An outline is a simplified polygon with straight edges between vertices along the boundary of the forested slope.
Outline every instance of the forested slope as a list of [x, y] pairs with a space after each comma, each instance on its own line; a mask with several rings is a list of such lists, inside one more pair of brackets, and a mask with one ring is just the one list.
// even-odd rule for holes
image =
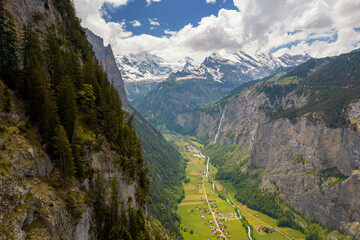
[[141, 144], [132, 125], [132, 118], [122, 110], [122, 104], [117, 91], [110, 82], [95, 57], [70, 0], [9, 1], [0, 0], [0, 23], [1, 125], [1, 183], [0, 191], [2, 195], [0, 231], [1, 238], [68, 239], [139, 239], [162, 238], [146, 218], [147, 204], [149, 200], [149, 182], [147, 178], [147, 170], [142, 155]]

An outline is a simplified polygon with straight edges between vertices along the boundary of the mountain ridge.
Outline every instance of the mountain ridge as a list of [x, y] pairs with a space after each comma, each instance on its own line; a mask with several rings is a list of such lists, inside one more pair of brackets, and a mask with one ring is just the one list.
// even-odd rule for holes
[[289, 55], [285, 54], [280, 57], [275, 57], [270, 54], [256, 54], [252, 57], [243, 51], [236, 52], [214, 53], [204, 59], [202, 63], [198, 65], [189, 57], [175, 63], [171, 63], [155, 55], [145, 52], [141, 52], [137, 54], [131, 54], [127, 56], [116, 55], [117, 64], [125, 81], [125, 87], [132, 102], [136, 103], [150, 91], [154, 89], [160, 84], [168, 79], [170, 73], [174, 74], [179, 81], [185, 80], [198, 79], [227, 83], [228, 88], [234, 88], [238, 85], [244, 82], [264, 77], [277, 70], [275, 69], [292, 67], [301, 63], [309, 59], [310, 55]]
[[269, 75], [275, 71], [282, 71], [308, 59], [310, 56], [294, 56], [290, 57], [285, 55], [284, 59], [275, 58], [269, 54], [258, 55], [256, 58], [240, 52], [241, 53], [231, 53], [226, 56], [222, 56], [216, 53], [206, 58], [200, 66], [184, 70], [171, 73], [168, 78], [145, 96], [139, 100], [134, 101], [135, 108], [148, 120], [156, 127], [165, 125], [168, 129], [177, 130], [174, 121], [178, 113], [198, 105], [208, 103], [222, 97], [241, 84], [247, 82]]

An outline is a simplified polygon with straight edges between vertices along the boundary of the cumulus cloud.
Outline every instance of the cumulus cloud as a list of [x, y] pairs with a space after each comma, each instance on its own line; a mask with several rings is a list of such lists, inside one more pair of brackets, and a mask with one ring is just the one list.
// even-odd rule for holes
[[148, 20], [150, 24], [150, 25], [155, 26], [160, 26], [160, 24], [157, 20], [157, 18], [150, 19], [150, 17]]
[[[101, 18], [101, 5], [104, 1], [96, 0], [96, 11], [87, 11], [77, 8], [78, 13], [83, 19], [83, 24], [112, 44], [115, 52], [119, 54], [135, 53], [139, 51], [149, 51], [171, 61], [176, 61], [185, 56], [191, 56], [198, 62], [212, 52], [217, 51], [228, 51], [243, 50], [250, 53], [261, 52], [273, 52], [277, 55], [285, 53], [296, 54], [306, 52], [315, 57], [322, 57], [336, 55], [360, 47], [360, 32], [356, 32], [353, 28], [360, 27], [360, 0], [299, 0], [233, 0], [237, 10], [231, 10], [221, 9], [217, 15], [213, 15], [202, 18], [197, 26], [187, 25], [177, 32], [165, 30], [163, 37], [157, 37], [144, 34], [143, 35], [133, 36], [131, 32], [126, 31], [124, 23], [105, 23]], [[109, 3], [119, 6], [126, 4], [127, 0], [117, 1], [113, 0]], [[157, 19], [148, 19], [152, 27], [160, 25]], [[87, 0], [75, 0], [76, 3], [89, 1]], [[214, 0], [205, 0], [209, 2]]]
[[129, 22], [131, 23], [133, 27], [138, 27], [142, 26], [141, 22], [137, 20], [134, 20]]
[[102, 12], [102, 7], [105, 3], [109, 4], [113, 8], [119, 7], [127, 4], [130, 0], [76, 0], [74, 2], [78, 16], [82, 19], [82, 25], [88, 28], [98, 35], [104, 38], [106, 43], [112, 43], [116, 41], [116, 38], [124, 38], [132, 36], [131, 32], [126, 31], [125, 26], [125, 22], [106, 22], [103, 17], [106, 13]]

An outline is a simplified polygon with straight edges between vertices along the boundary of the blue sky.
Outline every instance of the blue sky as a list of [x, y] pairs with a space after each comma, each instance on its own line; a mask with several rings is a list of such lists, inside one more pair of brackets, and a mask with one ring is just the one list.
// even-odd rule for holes
[[[120, 22], [125, 21], [126, 29], [135, 35], [144, 34], [148, 34], [159, 37], [165, 35], [164, 31], [167, 30], [174, 31], [178, 31], [186, 25], [191, 24], [196, 27], [202, 18], [211, 15], [217, 15], [220, 9], [230, 9], [237, 10], [232, 0], [219, 1], [216, 3], [208, 3], [204, 0], [166, 0], [159, 2], [152, 2], [149, 4], [144, 0], [133, 0], [126, 5], [116, 8], [114, 8], [108, 4], [103, 5], [102, 9], [107, 13], [104, 17], [107, 22], [114, 21]], [[136, 20], [141, 23], [141, 27], [133, 27], [132, 21]], [[149, 19], [158, 22], [161, 26], [155, 26], [150, 24]]]
[[193, 57], [198, 64], [205, 58], [214, 52], [219, 53], [237, 51], [244, 51], [250, 54], [259, 53], [271, 53], [275, 55], [307, 53], [314, 57], [334, 56], [360, 47], [360, 0], [307, 0], [295, 1], [273, 0], [74, 0], [77, 12], [82, 21], [82, 25], [103, 38], [106, 44], [111, 44], [115, 54], [124, 55], [146, 51], [159, 56], [171, 62], [176, 62], [187, 56]]

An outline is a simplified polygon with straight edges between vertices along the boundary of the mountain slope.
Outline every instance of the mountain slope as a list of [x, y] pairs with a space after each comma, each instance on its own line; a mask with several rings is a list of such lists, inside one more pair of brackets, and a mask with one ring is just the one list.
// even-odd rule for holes
[[[142, 145], [144, 159], [147, 164], [151, 195], [152, 204], [149, 205], [149, 214], [155, 219], [160, 222], [160, 226], [159, 230], [163, 236], [168, 235], [169, 238], [176, 239], [180, 237], [179, 230], [176, 223], [180, 221], [178, 217], [174, 212], [177, 201], [182, 198], [183, 194], [181, 180], [184, 176], [184, 167], [181, 162], [182, 158], [179, 152], [169, 143], [164, 139], [160, 132], [155, 129], [138, 113], [129, 105], [124, 103], [123, 109], [130, 114], [134, 114], [133, 123]], [[103, 41], [89, 30], [87, 30], [88, 41], [93, 45], [96, 56], [99, 62], [114, 62], [110, 45], [106, 47], [103, 45]], [[113, 75], [120, 76], [116, 79], [121, 80], [121, 75], [117, 68], [107, 68], [103, 66], [110, 76]], [[126, 93], [118, 90], [120, 95], [125, 94], [124, 98], [126, 99]], [[116, 71], [116, 74], [111, 74]]]
[[133, 127], [122, 108], [122, 104], [117, 91], [109, 81], [106, 74], [96, 60], [70, 0], [35, 1], [25, 0], [0, 1], [0, 61], [0, 119], [1, 160], [0, 189], [1, 194], [0, 211], [0, 239], [117, 239], [124, 237], [135, 239], [152, 239], [155, 235], [159, 237], [155, 230], [150, 232], [151, 227], [146, 215], [149, 190], [149, 184], [146, 174], [146, 167], [141, 154], [141, 145]]
[[[207, 149], [212, 155], [214, 161], [221, 169], [217, 177], [232, 179], [238, 188], [237, 198], [245, 203], [279, 217], [276, 209], [265, 208], [260, 204], [254, 204], [259, 196], [252, 198], [253, 191], [248, 186], [256, 188], [269, 199], [274, 194], [308, 218], [316, 220], [328, 227], [344, 230], [354, 236], [359, 237], [360, 215], [359, 203], [360, 151], [359, 113], [360, 85], [360, 53], [349, 53], [334, 58], [320, 59], [312, 59], [296, 68], [248, 86], [241, 86], [231, 94], [212, 104], [184, 112], [178, 116], [177, 123], [186, 129], [192, 129], [196, 135], [209, 143]], [[310, 230], [318, 228], [308, 221], [304, 227], [307, 234], [323, 239], [329, 234], [324, 231]], [[287, 217], [289, 223], [295, 219]]]
[[135, 108], [148, 120], [155, 126], [160, 126], [164, 124], [170, 129], [174, 129], [174, 120], [177, 114], [184, 110], [195, 106], [213, 101], [223, 96], [242, 83], [266, 76], [279, 69], [283, 69], [289, 68], [307, 60], [309, 56], [293, 56], [285, 55], [280, 58], [276, 58], [271, 55], [259, 55], [252, 57], [243, 52], [236, 52], [234, 53], [221, 55], [217, 54], [207, 57], [199, 67], [192, 67], [171, 74], [166, 81], [162, 83], [155, 89], [151, 91], [142, 99], [136, 102]]

